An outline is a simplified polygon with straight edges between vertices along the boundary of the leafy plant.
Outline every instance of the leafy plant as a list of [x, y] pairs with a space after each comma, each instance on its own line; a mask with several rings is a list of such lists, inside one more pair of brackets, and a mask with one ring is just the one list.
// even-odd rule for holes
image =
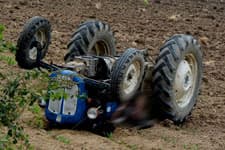
[[33, 105], [29, 107], [29, 109], [34, 115], [33, 119], [31, 120], [30, 124], [32, 124], [32, 126], [39, 128], [43, 128], [44, 127], [44, 123], [43, 116], [41, 112], [42, 112], [41, 109], [37, 103], [33, 104]]
[[20, 140], [24, 141], [24, 143], [19, 146], [21, 150], [22, 149], [31, 148], [31, 147], [29, 143], [29, 138], [25, 133], [24, 135], [23, 128], [18, 126], [19, 125], [15, 125], [10, 127], [7, 134], [3, 133], [0, 133], [0, 149], [17, 149], [15, 144]]
[[[19, 141], [23, 141], [24, 142], [23, 146], [30, 147], [28, 136], [23, 132], [23, 128], [19, 124], [17, 120], [20, 115], [25, 109], [29, 107], [29, 109], [34, 115], [34, 125], [39, 128], [42, 128], [44, 125], [43, 117], [42, 116], [40, 107], [34, 102], [38, 100], [40, 96], [46, 94], [46, 91], [42, 90], [44, 85], [38, 85], [39, 83], [44, 84], [46, 80], [46, 74], [40, 74], [36, 71], [27, 71], [29, 72], [22, 73], [13, 78], [11, 73], [6, 75], [2, 74], [1, 76], [7, 81], [5, 85], [0, 88], [0, 127], [5, 126], [8, 132], [0, 134], [0, 147], [10, 147], [15, 144]], [[39, 81], [34, 87], [34, 82], [37, 77]]]
[[10, 80], [8, 82], [5, 86], [4, 88], [0, 89], [1, 96], [0, 99], [0, 120], [1, 120], [0, 124], [6, 127], [7, 127], [8, 130], [6, 135], [2, 137], [5, 140], [0, 141], [0, 147], [9, 147], [11, 142], [11, 144], [15, 144], [19, 141], [24, 141], [25, 146], [29, 146], [29, 141], [27, 135], [24, 134], [23, 129], [21, 126], [20, 127], [16, 121], [16, 120], [19, 116], [20, 113], [23, 109], [27, 102], [28, 92], [25, 88], [21, 88], [20, 85], [20, 79], [18, 76], [16, 79]]
[[[39, 99], [41, 95], [46, 95], [46, 91], [42, 88], [47, 82], [47, 75], [44, 73], [40, 74], [38, 71], [29, 71], [24, 73], [20, 73], [15, 76], [15, 72], [5, 73], [0, 73], [1, 84], [0, 89], [0, 149], [29, 149], [32, 147], [29, 143], [29, 137], [24, 132], [23, 128], [20, 124], [18, 119], [23, 111], [30, 106], [32, 111], [35, 115], [35, 121], [38, 127], [43, 126], [42, 117], [40, 109], [34, 102]], [[3, 33], [4, 29], [4, 25], [0, 25], [0, 52], [11, 52], [15, 53], [16, 49], [13, 43], [4, 41]], [[9, 66], [17, 64], [14, 57], [8, 56], [8, 53], [0, 53], [0, 61], [5, 61]], [[38, 78], [39, 82], [33, 82]]]

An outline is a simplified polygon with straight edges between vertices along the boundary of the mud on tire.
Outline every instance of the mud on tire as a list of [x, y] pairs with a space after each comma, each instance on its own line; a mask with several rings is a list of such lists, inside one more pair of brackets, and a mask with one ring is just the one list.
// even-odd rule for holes
[[115, 63], [113, 66], [111, 76], [111, 89], [113, 97], [118, 100], [122, 101], [122, 102], [131, 100], [137, 93], [137, 92], [140, 87], [143, 78], [144, 72], [144, 59], [143, 54], [138, 51], [139, 50], [132, 48], [128, 48], [120, 57]]
[[34, 43], [37, 41], [41, 42], [41, 47], [42, 47], [40, 55], [41, 55], [40, 58], [43, 59], [47, 51], [48, 47], [50, 43], [51, 35], [50, 36], [51, 30], [51, 26], [48, 20], [44, 18], [39, 16], [35, 16], [28, 20], [26, 24], [24, 26], [23, 30], [20, 34], [17, 44], [16, 59], [20, 67], [26, 69], [31, 69], [35, 67], [36, 67], [37, 48], [36, 48]]
[[73, 60], [74, 56], [85, 55], [89, 54], [90, 55], [109, 56], [114, 56], [116, 51], [115, 48], [115, 40], [112, 32], [109, 25], [99, 21], [94, 20], [90, 20], [90, 21], [85, 22], [79, 26], [79, 28], [74, 33], [68, 45], [68, 52], [63, 59], [67, 62]]
[[200, 46], [197, 42], [192, 36], [186, 35], [176, 35], [171, 37], [160, 50], [160, 53], [156, 61], [153, 71], [153, 96], [156, 103], [160, 111], [161, 116], [171, 119], [174, 123], [178, 124], [183, 123], [191, 112], [196, 103], [196, 100], [198, 95], [201, 82], [202, 72], [202, 54], [200, 48]]

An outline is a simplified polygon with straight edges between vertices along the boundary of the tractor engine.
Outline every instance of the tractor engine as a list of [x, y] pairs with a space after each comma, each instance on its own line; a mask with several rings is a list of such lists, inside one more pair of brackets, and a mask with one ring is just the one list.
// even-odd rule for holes
[[68, 62], [65, 66], [73, 70], [78, 73], [90, 78], [98, 80], [105, 80], [110, 78], [110, 75], [112, 67], [116, 59], [115, 57], [98, 56], [78, 56], [74, 58], [74, 61]]

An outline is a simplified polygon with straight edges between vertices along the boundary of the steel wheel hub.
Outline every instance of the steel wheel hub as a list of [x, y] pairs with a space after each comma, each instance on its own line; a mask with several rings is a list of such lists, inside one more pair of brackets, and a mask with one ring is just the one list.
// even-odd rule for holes
[[29, 50], [29, 58], [33, 60], [36, 60], [37, 56], [37, 47], [33, 47], [33, 48]]
[[101, 40], [103, 41], [100, 41], [96, 42], [94, 46], [90, 52], [91, 55], [104, 56], [110, 55], [109, 54], [109, 49], [105, 41]]
[[132, 92], [133, 92], [134, 88], [135, 89], [139, 79], [141, 69], [140, 67], [140, 63], [137, 61], [136, 61], [130, 65], [129, 68], [128, 68], [123, 81], [123, 89], [126, 94], [128, 94]]
[[177, 69], [175, 78], [174, 89], [176, 100], [177, 103], [179, 107], [186, 107], [189, 103], [190, 102], [193, 95], [194, 89], [195, 84], [197, 76], [197, 64], [195, 59], [193, 55], [189, 55], [185, 57], [185, 59], [180, 62]]
[[[46, 38], [45, 33], [43, 30], [40, 30], [36, 32], [33, 39], [33, 42], [36, 41], [40, 43], [42, 48], [43, 48], [46, 42]], [[29, 53], [29, 58], [32, 60], [36, 60], [37, 58], [37, 47], [34, 46], [30, 48]]]

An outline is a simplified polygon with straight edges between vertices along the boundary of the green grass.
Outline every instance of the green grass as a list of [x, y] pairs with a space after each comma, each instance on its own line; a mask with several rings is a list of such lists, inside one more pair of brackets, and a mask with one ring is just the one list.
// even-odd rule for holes
[[144, 0], [144, 2], [147, 6], [149, 4], [149, 0]]
[[131, 145], [128, 145], [128, 148], [131, 150], [137, 150], [138, 148], [139, 147], [135, 144]]
[[177, 139], [175, 137], [165, 136], [160, 137], [165, 141], [165, 142], [174, 144], [174, 146], [177, 142]]
[[197, 144], [184, 144], [183, 148], [184, 146], [184, 150], [199, 150], [199, 145]]
[[113, 134], [111, 133], [110, 132], [107, 136], [108, 139], [113, 140]]
[[0, 23], [0, 52], [10, 51], [11, 52], [15, 54], [16, 50], [16, 46], [11, 42], [8, 42], [4, 41], [4, 38], [3, 33], [5, 29], [4, 25], [1, 25]]
[[57, 140], [65, 144], [70, 144], [70, 140], [65, 137], [61, 135], [57, 135], [59, 136], [56, 136], [56, 140]]
[[12, 65], [16, 65], [18, 63], [14, 60], [16, 59], [13, 57], [2, 55], [0, 55], [0, 61], [4, 61], [5, 62], [9, 65], [12, 66]]
[[5, 28], [4, 25], [0, 24], [0, 41], [4, 40], [3, 39], [3, 32]]

